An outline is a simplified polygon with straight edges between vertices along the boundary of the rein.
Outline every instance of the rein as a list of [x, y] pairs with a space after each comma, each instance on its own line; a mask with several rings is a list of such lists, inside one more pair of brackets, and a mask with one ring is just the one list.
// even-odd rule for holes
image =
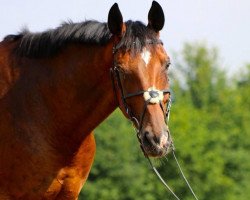
[[[168, 125], [170, 116], [171, 98], [169, 98], [166, 111], [165, 111], [161, 99], [157, 102], [151, 100], [158, 97], [160, 93], [161, 95], [167, 94], [171, 94], [170, 89], [158, 90], [152, 88], [146, 91], [142, 90], [138, 91], [134, 93], [130, 93], [125, 95], [124, 92], [120, 77], [120, 72], [118, 66], [114, 65], [110, 68], [110, 72], [112, 83], [113, 89], [115, 97], [119, 105], [120, 104], [118, 98], [117, 91], [117, 87], [121, 95], [122, 106], [125, 108], [125, 111], [129, 119], [132, 123], [136, 132], [137, 137], [140, 144], [140, 147], [145, 157], [148, 161], [151, 167], [156, 175], [162, 183], [170, 192], [177, 200], [181, 199], [176, 195], [168, 184], [164, 180], [154, 165], [145, 151], [142, 145], [141, 134], [142, 125], [146, 110], [147, 106], [150, 104], [155, 104], [155, 103], [159, 104], [164, 114], [165, 123]], [[149, 98], [145, 100], [142, 112], [138, 120], [134, 115], [126, 101], [129, 98], [144, 95], [148, 91]], [[181, 174], [192, 194], [195, 199], [198, 200], [194, 192], [184, 174], [179, 163], [175, 154], [175, 148], [171, 138], [170, 132], [168, 129], [168, 138], [170, 139], [173, 156], [181, 173]], [[145, 44], [162, 44], [162, 40], [147, 40]], [[119, 45], [113, 47], [113, 54], [115, 54], [119, 48]]]

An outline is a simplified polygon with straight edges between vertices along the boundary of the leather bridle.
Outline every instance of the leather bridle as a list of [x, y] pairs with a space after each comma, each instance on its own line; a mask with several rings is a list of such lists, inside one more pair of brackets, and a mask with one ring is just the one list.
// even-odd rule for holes
[[[117, 101], [119, 106], [120, 106], [125, 109], [126, 114], [131, 121], [132, 121], [136, 131], [138, 140], [140, 144], [140, 146], [146, 158], [147, 157], [148, 157], [142, 145], [141, 134], [142, 126], [147, 107], [150, 104], [152, 104], [150, 100], [154, 98], [158, 97], [160, 91], [163, 95], [167, 94], [171, 95], [169, 94], [171, 93], [169, 89], [159, 90], [152, 89], [151, 91], [140, 90], [136, 92], [127, 94], [124, 93], [124, 91], [120, 76], [121, 73], [119, 69], [119, 65], [118, 67], [114, 61], [113, 65], [110, 69], [111, 78], [115, 97]], [[127, 99], [134, 97], [143, 95], [146, 92], [150, 93], [149, 94], [149, 99], [145, 100], [145, 101], [142, 112], [139, 118], [139, 119], [135, 116], [127, 102]], [[169, 115], [169, 111], [171, 102], [170, 96], [169, 98], [166, 111], [164, 109], [163, 102], [161, 101], [158, 102], [163, 113], [166, 124], [167, 124], [167, 120]], [[147, 39], [146, 44], [150, 45], [151, 44], [162, 44], [162, 40], [148, 40]], [[113, 54], [117, 53], [118, 48], [115, 46], [113, 49]], [[172, 143], [171, 138], [168, 130], [168, 139], [170, 143], [171, 145]], [[118, 99], [119, 97], [118, 92], [120, 93], [120, 96], [122, 104], [121, 106]]]

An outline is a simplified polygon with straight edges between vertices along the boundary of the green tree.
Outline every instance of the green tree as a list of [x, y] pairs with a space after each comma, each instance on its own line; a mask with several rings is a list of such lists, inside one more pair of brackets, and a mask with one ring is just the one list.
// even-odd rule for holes
[[[176, 118], [172, 117], [171, 125], [179, 152], [181, 158], [187, 166], [187, 170], [190, 180], [195, 183], [195, 187], [201, 199], [238, 199], [239, 195], [243, 199], [249, 199], [249, 187], [246, 183], [249, 178], [250, 160], [247, 156], [249, 149], [249, 132], [249, 84], [247, 89], [247, 83], [249, 83], [249, 65], [244, 76], [240, 82], [245, 86], [241, 89], [246, 91], [239, 92], [240, 88], [235, 86], [232, 80], [226, 80], [226, 74], [219, 67], [217, 50], [208, 48], [203, 44], [195, 44], [197, 45], [185, 44], [183, 52], [183, 57], [182, 62], [176, 65], [182, 70], [182, 80], [175, 79], [175, 84], [174, 91], [176, 91], [175, 102], [172, 113]], [[180, 187], [179, 190], [182, 194], [185, 189]], [[247, 144], [244, 148], [243, 143]], [[245, 159], [245, 163], [241, 162]], [[196, 188], [197, 184], [200, 187]]]

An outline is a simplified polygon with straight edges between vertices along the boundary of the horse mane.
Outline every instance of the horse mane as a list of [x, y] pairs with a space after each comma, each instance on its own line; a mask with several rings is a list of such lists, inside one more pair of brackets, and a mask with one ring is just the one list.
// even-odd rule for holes
[[[103, 23], [96, 21], [86, 21], [80, 23], [64, 22], [62, 25], [55, 29], [50, 29], [46, 31], [39, 33], [32, 33], [26, 29], [21, 32], [17, 35], [10, 35], [6, 36], [4, 40], [14, 41], [18, 41], [15, 51], [16, 55], [23, 56], [33, 58], [50, 57], [54, 55], [60, 51], [65, 46], [70, 43], [78, 43], [87, 44], [104, 45], [108, 43], [112, 36], [112, 34], [109, 30], [107, 23]], [[131, 49], [136, 52], [141, 51], [146, 44], [146, 40], [157, 40], [156, 33], [150, 29], [141, 22], [137, 21], [134, 22], [129, 20], [125, 23], [126, 25], [126, 32], [122, 39], [117, 47], [123, 47], [127, 50]]]

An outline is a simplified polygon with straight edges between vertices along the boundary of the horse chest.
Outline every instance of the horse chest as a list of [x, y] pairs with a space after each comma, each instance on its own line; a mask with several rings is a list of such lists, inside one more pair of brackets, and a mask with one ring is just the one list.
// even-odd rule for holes
[[[13, 140], [6, 135], [10, 135], [15, 134], [12, 132], [6, 133], [6, 134], [5, 145], [1, 146], [0, 151], [1, 155], [5, 155], [0, 158], [1, 165], [0, 168], [0, 191], [4, 196], [0, 196], [0, 198], [9, 195], [13, 196], [17, 199], [23, 199], [27, 200], [32, 199], [46, 199], [50, 200], [59, 198], [61, 196], [67, 196], [67, 199], [76, 199], [82, 186], [86, 180], [88, 175], [94, 158], [95, 150], [95, 144], [93, 134], [90, 134], [85, 138], [74, 156], [64, 155], [64, 153], [59, 151], [55, 151], [48, 142], [43, 137], [37, 136]], [[19, 129], [19, 138], [23, 132]], [[1, 160], [5, 160], [4, 165]], [[4, 121], [8, 124], [8, 121]]]

